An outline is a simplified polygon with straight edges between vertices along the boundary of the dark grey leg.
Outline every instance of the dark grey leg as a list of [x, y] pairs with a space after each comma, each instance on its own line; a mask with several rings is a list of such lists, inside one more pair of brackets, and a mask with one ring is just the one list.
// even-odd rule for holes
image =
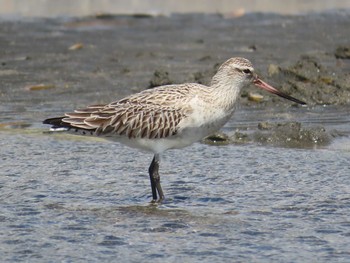
[[[152, 198], [153, 196], [152, 202], [157, 202], [161, 203], [164, 198], [164, 195], [162, 190], [160, 182], [159, 169], [159, 155], [157, 154], [155, 154], [151, 164], [149, 168], [149, 172], [151, 185], [152, 191]], [[158, 192], [159, 199], [157, 199], [157, 194]]]

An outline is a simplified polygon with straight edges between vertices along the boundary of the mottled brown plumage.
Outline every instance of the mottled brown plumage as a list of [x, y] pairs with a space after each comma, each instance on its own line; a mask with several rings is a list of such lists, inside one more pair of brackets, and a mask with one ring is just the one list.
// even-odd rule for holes
[[76, 110], [72, 113], [65, 113], [66, 117], [61, 120], [73, 127], [93, 131], [96, 136], [125, 136], [130, 139], [135, 138], [160, 139], [175, 135], [179, 129], [179, 122], [191, 114], [192, 108], [186, 105], [193, 96], [201, 89], [206, 88], [202, 86], [196, 90], [191, 83], [181, 85], [172, 85], [164, 86], [141, 92], [127, 97], [121, 100], [105, 105], [93, 105], [86, 108]]

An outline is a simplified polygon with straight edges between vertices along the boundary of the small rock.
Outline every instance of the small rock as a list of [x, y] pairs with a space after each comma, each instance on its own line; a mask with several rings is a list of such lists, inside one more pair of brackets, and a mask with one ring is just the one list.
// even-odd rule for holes
[[194, 41], [196, 42], [194, 43], [203, 44], [204, 42], [204, 40], [202, 39], [198, 39]]
[[264, 97], [261, 95], [257, 93], [249, 92], [248, 95], [248, 100], [255, 102], [260, 102], [262, 101]]
[[95, 18], [100, 19], [110, 19], [114, 18], [114, 15], [109, 13], [98, 12], [97, 14], [96, 12], [95, 16], [94, 14]]
[[18, 75], [20, 74], [17, 70], [9, 69], [5, 70], [0, 70], [0, 76], [5, 76]]
[[216, 133], [214, 134], [209, 136], [203, 139], [202, 142], [206, 144], [213, 145], [226, 145], [230, 143], [230, 139], [226, 134], [222, 133]]
[[28, 56], [18, 56], [20, 57], [16, 57], [12, 60], [15, 61], [24, 61], [29, 60], [32, 58]]
[[230, 137], [230, 141], [233, 143], [242, 144], [250, 142], [251, 140], [248, 135], [248, 134], [237, 131]]
[[201, 72], [196, 72], [192, 74], [193, 80], [196, 83], [202, 84], [206, 84], [207, 79], [206, 78], [205, 74], [204, 74]]
[[145, 13], [136, 13], [131, 16], [134, 18], [142, 19], [146, 18], [150, 18], [154, 17], [154, 15]]
[[169, 73], [167, 71], [161, 70], [156, 70], [153, 75], [152, 79], [150, 81], [149, 88], [157, 87], [159, 86], [172, 84], [173, 83], [170, 79], [169, 77]]
[[29, 91], [33, 91], [44, 90], [51, 89], [55, 87], [55, 85], [51, 84], [37, 84], [33, 85], [29, 85], [25, 86], [25, 88], [24, 89]]
[[257, 46], [253, 44], [254, 45], [251, 45], [247, 48], [251, 51], [256, 51], [257, 50]]
[[124, 74], [129, 74], [131, 71], [129, 68], [125, 67], [123, 68], [122, 68], [121, 72]]
[[77, 50], [82, 49], [84, 45], [81, 43], [77, 43], [73, 45], [68, 48], [69, 50], [73, 51]]
[[274, 64], [270, 64], [268, 68], [268, 75], [271, 76], [278, 74], [280, 71], [280, 70], [279, 66]]
[[207, 55], [202, 57], [198, 60], [201, 61], [207, 61], [212, 59], [213, 58], [209, 55]]
[[275, 125], [271, 123], [267, 122], [260, 122], [258, 125], [258, 129], [261, 130], [268, 130], [273, 128], [274, 126], [275, 128]]
[[336, 50], [334, 55], [335, 55], [336, 58], [345, 59], [350, 59], [350, 46], [339, 46]]

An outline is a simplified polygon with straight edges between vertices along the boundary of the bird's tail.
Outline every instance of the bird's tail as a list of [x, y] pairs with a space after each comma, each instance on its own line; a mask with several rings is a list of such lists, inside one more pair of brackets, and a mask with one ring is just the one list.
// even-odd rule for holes
[[55, 117], [57, 118], [52, 118], [44, 120], [42, 124], [46, 124], [51, 125], [50, 132], [66, 132], [77, 135], [94, 135], [95, 129], [90, 129], [90, 130], [79, 127], [74, 126], [70, 123], [63, 121], [64, 118], [67, 118], [65, 117]]
[[50, 118], [43, 121], [43, 124], [46, 124], [51, 125], [50, 131], [61, 131], [68, 130], [73, 127], [68, 123], [62, 121], [64, 117], [57, 117], [55, 118]]

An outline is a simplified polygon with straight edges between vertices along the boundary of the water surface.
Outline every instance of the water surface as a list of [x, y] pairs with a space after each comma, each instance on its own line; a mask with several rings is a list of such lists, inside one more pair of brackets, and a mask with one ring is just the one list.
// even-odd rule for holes
[[[252, 144], [243, 145], [211, 146], [198, 143], [183, 150], [168, 151], [163, 157], [161, 167], [162, 183], [167, 199], [161, 206], [148, 205], [151, 193], [147, 171], [152, 156], [120, 145], [98, 140], [82, 140], [67, 136], [45, 134], [42, 126], [38, 124], [31, 128], [6, 130], [0, 133], [1, 140], [1, 241], [0, 252], [3, 261], [56, 262], [116, 261], [139, 262], [144, 261], [165, 262], [312, 262], [316, 257], [318, 262], [348, 262], [350, 258], [350, 213], [349, 179], [350, 169], [350, 147], [327, 147], [320, 149], [293, 149], [263, 146]], [[229, 123], [225, 129], [241, 125], [240, 116], [246, 116], [246, 112], [237, 112], [237, 118]], [[339, 138], [349, 145], [349, 137]]]

